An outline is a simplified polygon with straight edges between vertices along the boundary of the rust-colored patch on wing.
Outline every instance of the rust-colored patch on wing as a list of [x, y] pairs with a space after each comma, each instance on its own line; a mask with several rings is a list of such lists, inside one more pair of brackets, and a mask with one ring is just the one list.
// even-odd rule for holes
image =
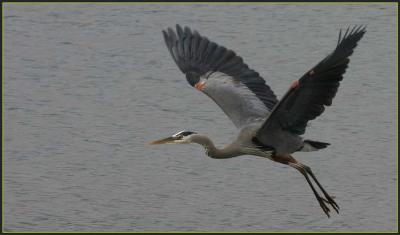
[[206, 85], [207, 84], [203, 81], [201, 82], [199, 82], [195, 84], [195, 88], [200, 91], [203, 91]]
[[299, 85], [299, 81], [297, 80], [295, 81], [291, 84], [290, 88], [293, 89], [297, 88]]

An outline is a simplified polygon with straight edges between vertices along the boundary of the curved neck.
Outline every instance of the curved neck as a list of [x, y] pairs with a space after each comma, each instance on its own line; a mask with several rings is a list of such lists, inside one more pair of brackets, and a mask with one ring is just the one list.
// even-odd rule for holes
[[216, 148], [214, 144], [211, 140], [211, 139], [204, 135], [197, 134], [193, 136], [192, 135], [191, 142], [196, 143], [201, 145], [205, 148], [206, 152], [206, 154], [212, 158], [222, 159], [225, 158], [231, 158], [240, 155], [239, 150], [238, 152], [236, 147], [232, 144], [229, 145], [222, 149], [220, 149]]

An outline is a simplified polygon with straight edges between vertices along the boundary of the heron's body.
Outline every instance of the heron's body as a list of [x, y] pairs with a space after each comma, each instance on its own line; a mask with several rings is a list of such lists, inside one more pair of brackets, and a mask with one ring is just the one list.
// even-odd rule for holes
[[[348, 28], [343, 37], [340, 32], [337, 46], [334, 51], [300, 78], [291, 84], [286, 94], [279, 100], [261, 76], [245, 64], [242, 58], [238, 56], [234, 52], [207, 39], [196, 31], [191, 31], [187, 26], [183, 29], [177, 24], [176, 33], [170, 28], [163, 32], [165, 41], [172, 57], [182, 72], [186, 74], [186, 78], [189, 84], [210, 97], [225, 113], [239, 130], [237, 138], [231, 143], [223, 148], [217, 148], [207, 136], [188, 131], [181, 131], [168, 138], [152, 142], [152, 144], [173, 143], [196, 143], [203, 146], [208, 156], [218, 159], [230, 158], [245, 155], [253, 155], [269, 159], [279, 163], [286, 164], [300, 171], [306, 179], [324, 212], [329, 216], [330, 209], [325, 204], [330, 204], [336, 212], [340, 211], [338, 205], [320, 184], [309, 167], [297, 161], [291, 154], [300, 151], [315, 151], [328, 147], [328, 143], [302, 139], [307, 123], [323, 113], [325, 106], [330, 106], [349, 63], [348, 58], [365, 32], [365, 28], [355, 27], [350, 31]], [[314, 187], [309, 176], [313, 179], [325, 197], [321, 197]]]
[[[262, 143], [258, 142], [256, 138], [257, 132], [262, 124], [263, 123], [259, 123], [255, 125], [254, 124], [247, 126], [239, 131], [239, 133], [236, 139], [226, 146], [220, 150], [207, 136], [197, 134], [201, 138], [195, 138], [191, 140], [191, 142], [200, 144], [205, 148], [206, 154], [212, 158], [218, 159], [229, 158], [238, 156], [243, 155], [253, 155], [267, 158], [274, 161], [283, 162], [279, 159], [285, 159], [289, 158], [290, 154], [296, 152], [303, 152], [316, 151], [319, 149], [312, 146], [307, 141], [305, 141], [299, 137], [293, 136], [289, 134], [285, 135], [282, 135], [282, 141], [292, 138], [291, 145], [284, 149], [274, 149], [270, 147], [262, 145]], [[296, 149], [291, 152], [288, 151], [288, 149]]]

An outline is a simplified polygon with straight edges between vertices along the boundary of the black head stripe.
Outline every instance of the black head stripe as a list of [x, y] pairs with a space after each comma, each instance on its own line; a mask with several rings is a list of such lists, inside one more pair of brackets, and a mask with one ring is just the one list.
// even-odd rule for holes
[[181, 133], [181, 135], [186, 136], [196, 133], [194, 132], [189, 131], [185, 131]]
[[177, 137], [182, 136], [180, 137], [187, 136], [188, 136], [192, 134], [194, 134], [197, 132], [187, 131], [181, 131], [173, 135], [173, 137]]

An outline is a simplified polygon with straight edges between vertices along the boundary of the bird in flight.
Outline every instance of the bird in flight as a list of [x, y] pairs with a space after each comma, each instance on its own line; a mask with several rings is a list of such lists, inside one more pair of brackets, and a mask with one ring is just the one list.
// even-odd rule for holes
[[[233, 51], [221, 46], [187, 27], [176, 26], [176, 32], [170, 28], [162, 31], [166, 45], [173, 59], [179, 68], [186, 76], [188, 83], [211, 98], [224, 112], [238, 129], [239, 134], [235, 140], [224, 148], [217, 148], [208, 136], [191, 131], [180, 131], [170, 137], [154, 141], [149, 144], [182, 144], [195, 143], [203, 146], [207, 155], [212, 158], [219, 159], [231, 158], [242, 155], [252, 155], [267, 158], [273, 161], [291, 166], [300, 172], [306, 179], [325, 214], [329, 217], [330, 210], [329, 205], [339, 214], [339, 207], [332, 196], [328, 194], [319, 182], [310, 167], [297, 160], [291, 155], [296, 152], [305, 152], [316, 151], [327, 147], [329, 143], [306, 139], [301, 137], [305, 132], [308, 122], [322, 114], [326, 106], [330, 106], [349, 63], [349, 58], [352, 54], [355, 47], [366, 31], [366, 27], [360, 26], [347, 29], [344, 33], [340, 30], [336, 48], [329, 55], [308, 71], [299, 79], [293, 82], [284, 96], [279, 100], [259, 73], [248, 67], [240, 56]], [[314, 183], [318, 186], [323, 196], [316, 189]]]

